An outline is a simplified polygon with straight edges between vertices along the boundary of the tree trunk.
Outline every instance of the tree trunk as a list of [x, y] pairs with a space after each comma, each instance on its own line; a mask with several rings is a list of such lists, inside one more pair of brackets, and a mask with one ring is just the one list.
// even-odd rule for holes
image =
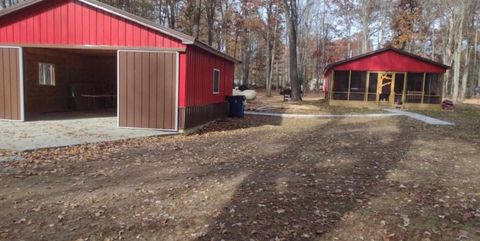
[[[278, 27], [278, 22], [275, 17], [279, 14], [277, 10], [274, 17], [273, 6], [273, 0], [270, 0], [268, 4], [267, 11], [267, 21], [266, 25], [267, 31], [266, 41], [267, 49], [266, 58], [267, 62], [266, 81], [266, 93], [267, 97], [271, 97], [272, 84], [273, 74], [273, 68], [275, 56], [276, 42], [276, 34]], [[272, 24], [274, 25], [272, 30]]]
[[208, 45], [212, 46], [213, 42], [214, 25], [215, 15], [215, 4], [216, 6], [215, 0], [208, 0], [206, 5], [207, 23], [207, 39]]
[[289, 49], [289, 65], [290, 73], [291, 93], [291, 97], [292, 101], [301, 101], [301, 84], [299, 80], [298, 72], [297, 57], [297, 39], [298, 19], [298, 15], [297, 0], [284, 0], [286, 12], [288, 27]]
[[470, 52], [468, 48], [468, 41], [467, 43], [467, 49], [465, 53], [464, 65], [463, 69], [463, 73], [461, 87], [460, 99], [463, 101], [466, 97], [468, 84], [469, 71], [470, 57]]
[[477, 62], [477, 52], [478, 36], [478, 31], [476, 30], [475, 32], [474, 47], [473, 65], [476, 66]]
[[175, 29], [176, 25], [176, 13], [175, 15], [176, 1], [178, 0], [167, 0], [167, 16], [168, 24], [169, 28], [174, 29]]
[[[478, 70], [479, 71], [476, 77], [477, 78], [477, 82], [476, 87], [480, 87], [480, 61], [477, 61], [478, 41], [478, 35], [479, 31], [477, 29], [475, 34], [474, 55], [474, 69], [476, 65]], [[478, 67], [477, 65], [478, 62]], [[475, 73], [474, 74], [475, 76]]]
[[432, 27], [432, 52], [431, 59], [434, 60], [435, 60], [435, 40], [436, 42], [435, 34], [435, 30], [433, 25]]
[[368, 52], [369, 37], [370, 33], [369, 34], [370, 28], [370, 3], [371, 5], [370, 0], [366, 0], [362, 1], [362, 49], [361, 48], [362, 53], [364, 53]]
[[193, 30], [193, 37], [198, 38], [200, 33], [200, 27], [201, 9], [201, 0], [195, 0], [194, 13]]
[[454, 55], [454, 64], [453, 91], [453, 95], [452, 97], [454, 102], [457, 102], [459, 99], [460, 82], [461, 60], [463, 33], [464, 22], [466, 9], [467, 8], [466, 3], [462, 1], [462, 6], [460, 18], [460, 23], [458, 27], [457, 44], [457, 46]]
[[[453, 62], [452, 54], [453, 40], [454, 34], [453, 36], [454, 28], [454, 20], [453, 16], [451, 16], [448, 21], [448, 29], [447, 38], [446, 40], [444, 35], [442, 48], [443, 52], [443, 63], [447, 64], [451, 66]], [[443, 97], [450, 96], [451, 93], [449, 87], [450, 83], [450, 76], [451, 70], [447, 70], [445, 74], [445, 82], [443, 90]]]

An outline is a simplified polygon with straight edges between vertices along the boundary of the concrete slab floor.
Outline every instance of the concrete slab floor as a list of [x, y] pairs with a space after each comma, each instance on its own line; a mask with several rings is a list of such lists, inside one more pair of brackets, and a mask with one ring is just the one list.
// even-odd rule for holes
[[161, 135], [172, 135], [176, 133], [153, 130], [117, 128], [117, 117], [113, 117], [97, 116], [91, 115], [87, 118], [82, 118], [66, 115], [64, 119], [45, 118], [46, 120], [22, 122], [8, 121], [0, 121], [0, 150], [23, 151], [45, 148], [57, 147], [81, 144], [101, 142]]

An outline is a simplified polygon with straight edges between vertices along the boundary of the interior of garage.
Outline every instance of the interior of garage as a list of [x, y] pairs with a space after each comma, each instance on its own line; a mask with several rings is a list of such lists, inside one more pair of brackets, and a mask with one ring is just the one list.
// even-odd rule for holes
[[23, 48], [24, 76], [24, 88], [25, 120], [36, 120], [57, 119], [117, 116], [117, 54], [115, 50], [57, 49], [39, 48]]

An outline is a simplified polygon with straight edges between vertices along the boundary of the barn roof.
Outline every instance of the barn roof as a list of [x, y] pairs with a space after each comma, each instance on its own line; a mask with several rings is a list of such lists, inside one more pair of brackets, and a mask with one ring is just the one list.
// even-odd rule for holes
[[[93, 7], [104, 11], [136, 23], [161, 33], [182, 41], [183, 44], [188, 45], [193, 45], [211, 53], [236, 63], [240, 62], [239, 60], [216, 49], [206, 44], [191, 36], [178, 31], [173, 29], [171, 29], [146, 19], [109, 5], [95, 0], [75, 0], [81, 2]], [[17, 4], [11, 7], [4, 9], [0, 11], [0, 17], [2, 17], [13, 13], [25, 8], [32, 6], [41, 2], [45, 2], [50, 0], [28, 0]]]
[[331, 70], [338, 66], [346, 64], [353, 62], [376, 55], [380, 54], [385, 52], [392, 51], [399, 54], [413, 59], [418, 61], [436, 66], [442, 68], [446, 69], [450, 69], [450, 66], [445, 65], [445, 64], [434, 61], [405, 51], [403, 50], [391, 47], [384, 47], [386, 48], [378, 49], [378, 50], [363, 54], [352, 57], [347, 59], [332, 63], [326, 66], [324, 73], [326, 74], [327, 73]]

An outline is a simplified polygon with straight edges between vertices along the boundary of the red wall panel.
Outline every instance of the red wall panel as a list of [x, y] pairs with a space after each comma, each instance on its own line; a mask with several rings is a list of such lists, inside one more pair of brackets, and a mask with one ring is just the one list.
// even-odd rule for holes
[[[210, 53], [196, 46], [188, 46], [187, 49], [185, 58], [180, 57], [181, 66], [186, 66], [185, 73], [182, 73], [182, 68], [180, 71], [180, 97], [185, 96], [180, 99], [180, 107], [191, 106], [198, 106], [224, 102], [226, 96], [231, 96], [233, 87], [234, 75], [234, 63], [226, 60], [220, 57]], [[220, 94], [213, 94], [213, 72], [214, 68], [220, 70]], [[186, 77], [182, 83], [182, 76]], [[186, 61], [186, 65], [181, 63]]]
[[416, 72], [421, 73], [425, 72], [430, 73], [445, 73], [446, 69], [442, 68], [442, 67], [427, 63], [414, 58], [403, 55], [393, 51], [384, 52], [347, 63], [334, 67], [334, 70], [373, 71], [381, 71], [404, 72]]
[[51, 45], [55, 44], [64, 45], [91, 45], [133, 47], [174, 48], [185, 48], [181, 41], [148, 28], [134, 22], [126, 21], [119, 17], [104, 11], [74, 0], [53, 0], [23, 9], [16, 13], [0, 18], [0, 44], [14, 44], [18, 45], [25, 44]]

